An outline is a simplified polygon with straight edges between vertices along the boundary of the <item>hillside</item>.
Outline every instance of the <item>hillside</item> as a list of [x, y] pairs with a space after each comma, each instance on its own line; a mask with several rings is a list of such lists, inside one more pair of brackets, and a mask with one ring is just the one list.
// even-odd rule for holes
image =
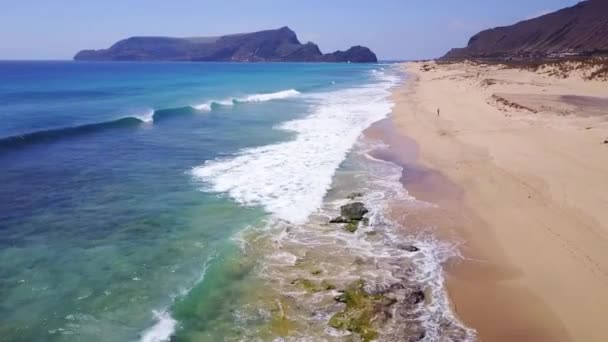
[[587, 56], [608, 55], [608, 1], [602, 0], [590, 0], [581, 2], [574, 6], [509, 26], [490, 29], [478, 33], [471, 38], [466, 47], [453, 49], [441, 59], [484, 58], [498, 58], [502, 59], [523, 58], [539, 58], [569, 56]]

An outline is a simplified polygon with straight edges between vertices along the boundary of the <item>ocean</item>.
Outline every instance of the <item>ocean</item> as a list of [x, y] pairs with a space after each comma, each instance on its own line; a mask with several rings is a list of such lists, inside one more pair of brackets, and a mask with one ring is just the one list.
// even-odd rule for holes
[[[215, 63], [77, 62], [0, 62], [0, 292], [0, 336], [2, 341], [341, 341], [352, 335], [396, 341], [414, 335], [423, 340], [473, 340], [475, 335], [452, 315], [443, 286], [441, 263], [458, 255], [457, 248], [428, 236], [398, 234], [385, 208], [396, 205], [421, 205], [400, 185], [401, 167], [374, 157], [371, 151], [382, 148], [382, 142], [365, 138], [364, 131], [373, 124], [388, 117], [391, 111], [390, 89], [406, 81], [399, 70], [391, 64]], [[346, 308], [336, 297], [360, 280], [368, 293], [395, 295], [395, 311], [366, 330], [327, 323]], [[353, 233], [327, 221], [339, 214], [340, 206], [357, 200], [369, 208], [368, 221]], [[406, 291], [425, 293], [425, 303], [407, 303]], [[407, 317], [406, 329], [398, 317]]]

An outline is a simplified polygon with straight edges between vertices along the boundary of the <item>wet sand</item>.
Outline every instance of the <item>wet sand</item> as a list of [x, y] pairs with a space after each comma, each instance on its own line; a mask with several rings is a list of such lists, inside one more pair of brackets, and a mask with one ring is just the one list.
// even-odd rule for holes
[[[392, 148], [380, 155], [404, 167], [403, 181], [409, 192], [417, 198], [437, 205], [428, 209], [402, 215], [402, 224], [412, 227], [435, 226], [442, 238], [460, 241], [463, 258], [447, 264], [448, 291], [457, 314], [467, 325], [477, 329], [481, 341], [608, 341], [608, 327], [604, 323], [608, 308], [608, 157], [608, 145], [602, 142], [608, 138], [608, 121], [596, 104], [605, 101], [605, 83], [584, 81], [575, 77], [560, 80], [526, 71], [469, 65], [431, 65], [430, 71], [421, 71], [422, 64], [409, 63], [405, 66], [410, 78], [406, 85], [396, 90], [392, 122], [397, 129], [375, 125], [375, 130]], [[496, 93], [508, 101], [496, 101]], [[397, 207], [393, 215], [400, 216]]]

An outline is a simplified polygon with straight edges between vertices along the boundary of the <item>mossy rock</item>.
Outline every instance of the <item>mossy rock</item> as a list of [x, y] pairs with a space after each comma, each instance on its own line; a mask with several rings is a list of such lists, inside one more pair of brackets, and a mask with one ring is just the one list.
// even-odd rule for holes
[[353, 220], [352, 220], [344, 226], [343, 229], [348, 232], [353, 233], [357, 231], [359, 227], [359, 221]]
[[363, 280], [359, 280], [354, 282], [347, 287], [342, 295], [335, 297], [337, 301], [345, 303], [346, 306], [344, 310], [335, 314], [329, 321], [329, 325], [334, 328], [349, 331], [360, 335], [363, 341], [370, 341], [376, 339], [378, 335], [377, 331], [374, 329], [372, 320], [378, 311], [395, 303], [395, 301], [380, 294], [376, 295], [367, 294], [364, 289], [365, 284]]

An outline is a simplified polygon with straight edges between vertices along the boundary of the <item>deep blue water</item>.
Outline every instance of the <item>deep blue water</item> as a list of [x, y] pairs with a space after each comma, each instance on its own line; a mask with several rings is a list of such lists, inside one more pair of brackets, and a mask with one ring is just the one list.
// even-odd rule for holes
[[[208, 330], [208, 322], [225, 309], [226, 291], [237, 297], [239, 292], [230, 286], [241, 277], [230, 265], [238, 261], [238, 249], [231, 238], [246, 227], [261, 225], [270, 212], [261, 206], [239, 204], [230, 197], [210, 191], [190, 171], [210, 160], [235, 157], [244, 149], [293, 140], [297, 132], [277, 129], [281, 123], [307, 117], [318, 104], [306, 95], [330, 93], [371, 82], [373, 65], [335, 64], [132, 63], [24, 62], [0, 62], [0, 264], [0, 339], [4, 341], [122, 341], [141, 339], [143, 331], [156, 323], [152, 310], [170, 312], [184, 329]], [[269, 97], [248, 97], [257, 94], [275, 94]]]

